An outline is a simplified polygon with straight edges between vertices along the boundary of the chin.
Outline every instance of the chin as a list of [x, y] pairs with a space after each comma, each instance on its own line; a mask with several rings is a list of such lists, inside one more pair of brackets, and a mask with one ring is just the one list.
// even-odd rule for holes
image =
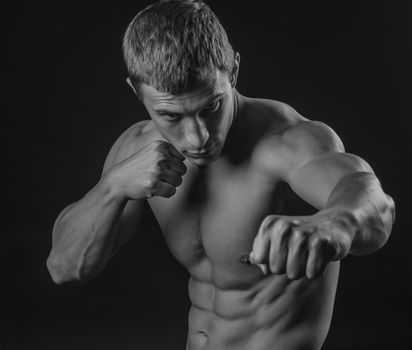
[[195, 165], [200, 166], [206, 166], [216, 161], [219, 157], [221, 153], [221, 149], [219, 146], [215, 146], [211, 153], [207, 155], [202, 157], [202, 156], [197, 157], [195, 156], [191, 156], [187, 153], [183, 153], [183, 154], [189, 162]]

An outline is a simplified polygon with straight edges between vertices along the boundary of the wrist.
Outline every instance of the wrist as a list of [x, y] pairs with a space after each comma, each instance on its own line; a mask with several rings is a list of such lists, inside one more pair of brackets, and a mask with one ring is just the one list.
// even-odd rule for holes
[[332, 228], [337, 228], [339, 232], [344, 233], [350, 241], [350, 246], [356, 240], [361, 227], [361, 224], [359, 219], [359, 215], [352, 209], [344, 207], [330, 207], [322, 210], [315, 214], [317, 216], [326, 216], [327, 220]]
[[116, 179], [115, 175], [112, 171], [108, 171], [103, 174], [97, 186], [102, 194], [102, 195], [106, 197], [111, 201], [122, 203], [127, 201], [128, 199], [124, 192], [121, 189], [121, 187]]

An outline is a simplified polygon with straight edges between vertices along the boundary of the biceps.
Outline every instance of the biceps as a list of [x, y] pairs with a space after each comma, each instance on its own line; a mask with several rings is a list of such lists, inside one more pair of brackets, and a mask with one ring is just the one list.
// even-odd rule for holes
[[295, 170], [290, 174], [288, 181], [294, 192], [307, 202], [319, 210], [324, 207], [331, 193], [335, 186], [344, 176], [359, 172], [366, 172], [373, 173], [372, 169], [367, 162], [359, 157], [352, 154], [339, 152], [333, 152], [313, 159], [307, 163], [302, 167]]

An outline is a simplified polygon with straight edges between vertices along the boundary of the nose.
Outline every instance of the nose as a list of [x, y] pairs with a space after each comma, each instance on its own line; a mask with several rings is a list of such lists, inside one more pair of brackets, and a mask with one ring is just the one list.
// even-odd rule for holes
[[188, 119], [186, 127], [186, 139], [192, 148], [197, 151], [202, 149], [208, 141], [209, 137], [209, 133], [206, 126], [204, 121], [198, 117], [192, 117]]

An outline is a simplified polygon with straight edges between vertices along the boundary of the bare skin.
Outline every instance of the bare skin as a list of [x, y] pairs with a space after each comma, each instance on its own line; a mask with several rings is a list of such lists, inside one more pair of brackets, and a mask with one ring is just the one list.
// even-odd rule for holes
[[[313, 280], [305, 279], [291, 280], [284, 274], [264, 275], [257, 265], [241, 264], [240, 257], [250, 252], [261, 222], [268, 214], [282, 214], [282, 204], [287, 193], [279, 194], [278, 187], [279, 180], [259, 172], [251, 159], [254, 147], [250, 147], [243, 154], [235, 153], [231, 160], [229, 151], [226, 157], [221, 157], [203, 170], [186, 161], [188, 170], [177, 193], [169, 199], [154, 197], [148, 201], [159, 223], [170, 250], [175, 257], [190, 272], [189, 295], [192, 305], [189, 315], [187, 349], [300, 349], [304, 344], [308, 348], [318, 348], [325, 338], [330, 322], [340, 263], [330, 264], [324, 277]], [[280, 108], [276, 102], [252, 100], [239, 96], [243, 108], [261, 109], [259, 119], [263, 130], [278, 117], [279, 124], [297, 122], [298, 116], [278, 116], [274, 118], [273, 111]], [[146, 127], [153, 140], [160, 136], [150, 122]], [[237, 123], [247, 122], [248, 116], [239, 112]], [[253, 112], [249, 121], [257, 118]], [[237, 130], [242, 138], [242, 130]], [[250, 125], [243, 131], [250, 130]]]
[[[379, 249], [387, 240], [393, 220], [393, 202], [381, 189], [369, 165], [358, 157], [344, 153], [343, 146], [336, 134], [322, 123], [309, 121], [287, 105], [277, 101], [249, 98], [240, 95], [234, 88], [234, 82], [218, 74], [217, 79], [195, 85], [189, 92], [176, 96], [159, 92], [148, 86], [142, 86], [143, 101], [152, 119], [138, 123], [127, 130], [114, 145], [106, 161], [101, 181], [83, 198], [65, 209], [57, 219], [53, 234], [53, 248], [48, 261], [49, 270], [56, 283], [86, 280], [100, 272], [113, 254], [134, 234], [139, 231], [139, 220], [144, 204], [148, 203], [156, 218], [171, 252], [190, 274], [188, 289], [192, 305], [189, 315], [189, 325], [186, 349], [195, 350], [243, 349], [270, 350], [319, 349], [324, 341], [330, 324], [339, 271], [339, 261], [349, 253], [366, 254]], [[283, 211], [283, 203], [292, 190], [319, 211], [315, 215], [297, 217]], [[220, 92], [220, 102], [212, 98]]]

